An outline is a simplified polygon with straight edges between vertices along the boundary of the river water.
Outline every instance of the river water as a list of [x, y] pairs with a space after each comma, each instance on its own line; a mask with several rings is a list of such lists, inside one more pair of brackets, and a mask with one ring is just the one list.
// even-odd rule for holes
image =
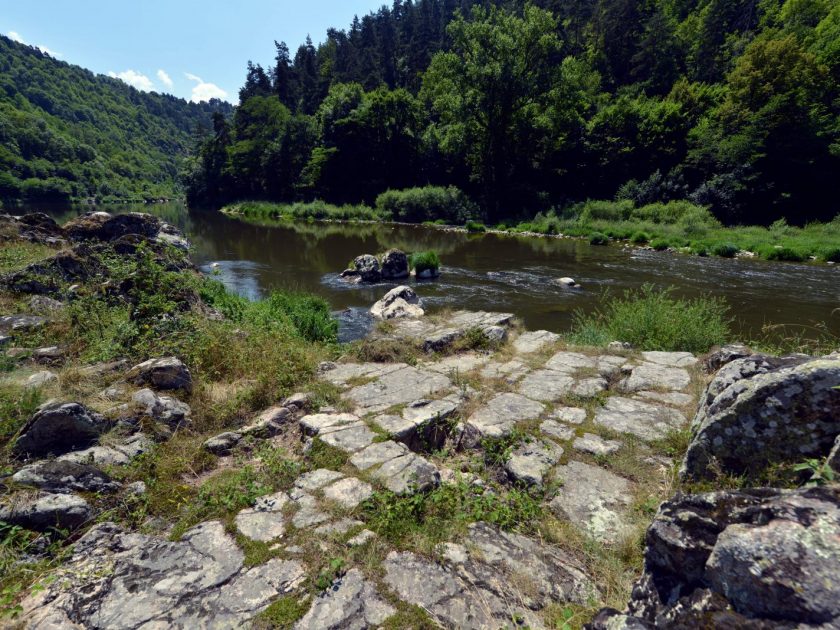
[[[365, 324], [361, 314], [393, 285], [385, 284], [361, 287], [347, 283], [337, 276], [357, 254], [378, 253], [393, 247], [409, 251], [435, 249], [443, 260], [441, 278], [414, 284], [427, 309], [457, 308], [511, 311], [521, 318], [529, 329], [567, 330], [576, 311], [596, 308], [604, 292], [618, 293], [650, 283], [662, 287], [674, 286], [678, 296], [722, 296], [730, 306], [743, 338], [759, 334], [765, 325], [781, 324], [805, 328], [825, 321], [836, 334], [840, 329], [840, 272], [840, 265], [791, 264], [744, 259], [706, 258], [609, 246], [591, 247], [586, 241], [487, 234], [479, 235], [446, 232], [421, 226], [317, 223], [253, 225], [213, 211], [189, 210], [178, 204], [102, 207], [109, 212], [143, 211], [156, 214], [185, 231], [194, 246], [193, 258], [205, 272], [216, 274], [229, 288], [254, 299], [275, 288], [306, 291], [325, 297], [336, 311], [343, 311], [344, 338], [356, 337]], [[551, 281], [569, 275], [584, 287], [581, 291], [564, 289]], [[90, 208], [49, 209], [57, 219], [66, 219]]]

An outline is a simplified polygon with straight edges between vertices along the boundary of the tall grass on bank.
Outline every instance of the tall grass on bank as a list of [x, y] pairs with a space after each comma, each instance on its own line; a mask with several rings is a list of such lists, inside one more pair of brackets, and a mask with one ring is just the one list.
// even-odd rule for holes
[[303, 220], [363, 221], [370, 221], [393, 220], [393, 216], [381, 210], [362, 205], [352, 205], [348, 204], [339, 206], [317, 200], [310, 202], [301, 202], [288, 204], [259, 201], [246, 201], [224, 207], [221, 212], [240, 215], [246, 218], [268, 220], [288, 219]]
[[649, 204], [638, 208], [630, 201], [596, 201], [592, 200], [569, 208], [560, 213], [553, 211], [537, 214], [533, 220], [509, 227], [508, 231], [547, 234], [561, 234], [591, 238], [602, 234], [617, 240], [628, 240], [634, 244], [655, 243], [657, 249], [680, 249], [700, 255], [712, 255], [730, 258], [735, 257], [739, 251], [752, 252], [760, 258], [768, 260], [801, 262], [812, 258], [825, 262], [840, 262], [840, 215], [828, 223], [811, 223], [803, 227], [790, 226], [782, 219], [767, 227], [757, 226], [723, 226], [707, 208], [684, 201]]
[[621, 297], [604, 296], [603, 305], [592, 314], [576, 313], [572, 330], [568, 335], [568, 340], [572, 343], [584, 345], [603, 346], [615, 340], [631, 343], [635, 347], [643, 350], [705, 352], [715, 345], [723, 344], [731, 340], [731, 320], [728, 307], [722, 299], [710, 297], [684, 299], [673, 297], [674, 288], [658, 289], [648, 283], [637, 290], [624, 292]]

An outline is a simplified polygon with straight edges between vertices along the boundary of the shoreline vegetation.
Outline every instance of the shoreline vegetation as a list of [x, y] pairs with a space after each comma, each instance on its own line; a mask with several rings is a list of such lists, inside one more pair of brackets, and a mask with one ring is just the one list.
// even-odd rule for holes
[[[685, 201], [649, 204], [637, 207], [630, 201], [587, 201], [559, 211], [555, 210], [539, 213], [531, 221], [507, 222], [488, 227], [471, 216], [468, 207], [428, 207], [425, 216], [416, 210], [400, 212], [394, 203], [385, 204], [379, 199], [374, 207], [359, 204], [339, 206], [320, 201], [287, 204], [261, 201], [244, 201], [224, 206], [221, 211], [228, 215], [257, 220], [284, 220], [350, 222], [386, 222], [419, 224], [444, 230], [543, 237], [588, 239], [593, 246], [615, 242], [662, 251], [668, 250], [691, 255], [731, 258], [744, 257], [774, 261], [840, 263], [840, 214], [828, 223], [812, 222], [802, 227], [791, 226], [783, 218], [769, 226], [724, 226], [704, 207]], [[387, 195], [410, 191], [388, 191]], [[434, 217], [418, 221], [419, 216]]]

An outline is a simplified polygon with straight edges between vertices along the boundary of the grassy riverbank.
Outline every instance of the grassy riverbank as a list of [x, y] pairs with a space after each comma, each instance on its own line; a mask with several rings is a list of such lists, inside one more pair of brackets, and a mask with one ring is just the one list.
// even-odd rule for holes
[[[590, 201], [566, 209], [538, 214], [530, 221], [504, 223], [489, 227], [473, 220], [454, 226], [438, 216], [434, 206], [427, 207], [423, 225], [442, 229], [459, 228], [471, 233], [498, 232], [526, 235], [585, 238], [595, 245], [607, 244], [612, 241], [659, 250], [670, 250], [692, 255], [729, 257], [748, 256], [767, 260], [800, 262], [809, 261], [840, 263], [840, 215], [828, 223], [811, 223], [803, 227], [790, 226], [783, 220], [768, 226], [723, 226], [706, 208], [683, 201], [653, 204], [637, 207], [628, 201]], [[278, 204], [267, 202], [243, 202], [224, 207], [222, 212], [254, 220], [394, 221], [417, 216], [416, 209], [407, 214], [394, 214], [392, 199], [388, 204], [379, 204], [375, 207], [356, 205], [337, 206], [318, 201], [308, 203]], [[447, 209], [443, 213], [451, 217], [451, 211]]]

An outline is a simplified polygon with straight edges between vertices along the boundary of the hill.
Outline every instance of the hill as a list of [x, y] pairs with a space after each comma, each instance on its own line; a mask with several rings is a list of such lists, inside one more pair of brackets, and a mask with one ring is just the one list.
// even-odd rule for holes
[[561, 215], [586, 199], [627, 199], [639, 205], [683, 199], [709, 208], [726, 223], [770, 223], [781, 218], [797, 224], [834, 217], [840, 206], [825, 184], [840, 167], [840, 4], [824, 0], [547, 0], [495, 2], [471, 0], [399, 0], [356, 21], [346, 30], [331, 29], [318, 47], [308, 40], [292, 56], [286, 44], [277, 43], [276, 65], [267, 69], [249, 63], [234, 122], [217, 127], [188, 171], [187, 188], [192, 198], [294, 201], [319, 198], [336, 203], [370, 203], [384, 190], [430, 185], [457, 186], [481, 205], [486, 219], [496, 222], [552, 209]]
[[199, 127], [210, 127], [213, 112], [231, 113], [231, 106], [220, 101], [196, 104], [168, 95], [140, 92], [122, 82], [55, 59], [34, 48], [0, 36], [0, 198], [28, 200], [66, 200], [70, 198], [133, 198], [170, 197], [178, 193], [179, 162], [193, 144], [192, 135]]

